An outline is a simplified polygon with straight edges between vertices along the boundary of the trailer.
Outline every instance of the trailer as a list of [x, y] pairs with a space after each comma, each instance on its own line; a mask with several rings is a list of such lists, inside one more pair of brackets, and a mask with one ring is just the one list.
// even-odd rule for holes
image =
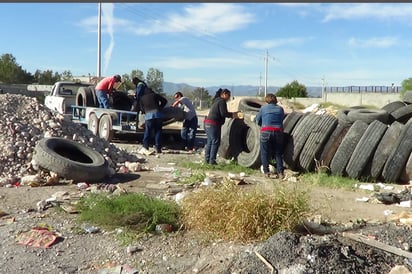
[[[79, 123], [84, 125], [97, 136], [110, 142], [116, 133], [129, 133], [144, 132], [144, 124], [137, 124], [137, 112], [115, 109], [106, 109], [95, 107], [88, 107], [76, 105], [72, 106], [72, 121]], [[180, 122], [184, 120], [184, 111], [178, 108], [166, 107], [162, 110], [163, 116], [163, 124], [165, 133], [179, 134], [181, 126]], [[144, 115], [139, 115], [139, 121], [144, 123]]]

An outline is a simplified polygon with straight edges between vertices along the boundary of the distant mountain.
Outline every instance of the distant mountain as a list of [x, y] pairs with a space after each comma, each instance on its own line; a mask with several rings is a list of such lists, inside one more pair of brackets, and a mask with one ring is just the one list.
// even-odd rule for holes
[[[259, 91], [259, 86], [245, 85], [239, 85], [227, 86], [223, 85], [221, 86], [214, 86], [204, 87], [209, 91], [209, 95], [213, 96], [219, 88], [227, 88], [231, 91], [234, 96], [254, 96], [258, 95]], [[164, 82], [163, 89], [166, 94], [173, 94], [178, 91], [192, 91], [197, 88], [188, 84], [180, 83]], [[321, 97], [321, 87], [307, 87], [308, 97]], [[281, 88], [279, 87], [268, 86], [267, 91], [268, 93], [271, 92], [275, 93]], [[264, 91], [264, 87], [262, 87], [260, 92], [263, 97]]]

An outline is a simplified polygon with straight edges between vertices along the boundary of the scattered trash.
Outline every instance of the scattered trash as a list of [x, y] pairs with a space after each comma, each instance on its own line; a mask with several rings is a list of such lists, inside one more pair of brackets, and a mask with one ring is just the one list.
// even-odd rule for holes
[[143, 250], [137, 246], [128, 246], [126, 250], [128, 254], [132, 255], [134, 253]]
[[169, 224], [157, 224], [155, 229], [156, 231], [156, 232], [160, 233], [171, 232], [172, 230], [172, 226]]
[[374, 191], [378, 191], [380, 187], [379, 186], [375, 184], [376, 185], [372, 184], [355, 184], [355, 188], [356, 187], [360, 189]]
[[122, 165], [119, 169], [119, 173], [121, 173], [125, 174], [129, 173], [129, 169], [125, 166]]
[[47, 248], [59, 241], [62, 238], [60, 234], [49, 230], [49, 229], [42, 227], [36, 227], [27, 232], [22, 233], [17, 236], [18, 242], [18, 244], [29, 246], [44, 248]]
[[77, 187], [80, 189], [87, 189], [89, 186], [89, 184], [85, 182], [80, 182], [82, 183], [77, 183]]
[[136, 269], [130, 267], [129, 265], [125, 264], [126, 265], [121, 265], [100, 270], [99, 273], [100, 274], [137, 274], [139, 271]]
[[88, 226], [84, 228], [85, 231], [90, 234], [97, 233], [101, 230], [100, 229], [96, 227], [92, 226]]
[[28, 175], [21, 178], [21, 185], [29, 185], [34, 183], [35, 184], [39, 184], [41, 180], [39, 174], [35, 174], [37, 175]]
[[368, 202], [369, 200], [369, 198], [367, 197], [363, 197], [359, 198], [356, 198], [356, 201], [359, 202]]
[[394, 213], [393, 212], [392, 210], [391, 210], [386, 210], [382, 213], [384, 213], [384, 216], [388, 216]]
[[138, 151], [138, 153], [146, 155], [147, 156], [152, 155], [156, 152], [153, 150], [149, 150], [143, 147]]
[[201, 185], [208, 186], [212, 184], [212, 180], [208, 177], [206, 177], [202, 183], [201, 181]]
[[155, 172], [172, 172], [176, 169], [173, 167], [163, 167], [157, 166], [151, 169]]

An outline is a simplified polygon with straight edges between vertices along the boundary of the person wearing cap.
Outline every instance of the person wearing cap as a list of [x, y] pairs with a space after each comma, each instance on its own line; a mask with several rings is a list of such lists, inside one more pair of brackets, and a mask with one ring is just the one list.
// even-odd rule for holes
[[121, 76], [119, 75], [113, 75], [115, 76], [107, 77], [103, 78], [102, 80], [98, 82], [95, 89], [96, 91], [96, 95], [99, 105], [100, 108], [106, 108], [106, 109], [110, 108], [109, 99], [115, 89], [115, 83], [121, 82]]
[[185, 114], [185, 119], [184, 119], [181, 131], [181, 137], [184, 142], [184, 146], [186, 150], [195, 150], [195, 142], [198, 123], [198, 119], [197, 114], [193, 105], [191, 101], [180, 92], [176, 92], [174, 95], [174, 99], [175, 101], [172, 105], [172, 107], [176, 107], [181, 106]]
[[270, 178], [269, 162], [274, 154], [277, 172], [277, 178], [282, 179], [284, 178], [283, 154], [284, 136], [283, 131], [284, 109], [277, 104], [277, 99], [275, 95], [270, 93], [266, 95], [265, 100], [267, 104], [262, 106], [253, 121], [260, 126], [260, 138], [261, 160], [265, 177]]

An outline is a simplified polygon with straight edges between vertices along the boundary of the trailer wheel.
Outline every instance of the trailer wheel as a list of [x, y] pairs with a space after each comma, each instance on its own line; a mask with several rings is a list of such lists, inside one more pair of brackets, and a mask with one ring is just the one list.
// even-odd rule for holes
[[95, 135], [98, 135], [99, 131], [99, 119], [95, 113], [91, 113], [89, 117], [89, 120], [87, 126], [90, 131]]
[[103, 115], [102, 115], [99, 122], [98, 131], [99, 137], [106, 140], [110, 142], [114, 135], [114, 131], [112, 125], [112, 119], [110, 115], [106, 114], [105, 114]]
[[52, 137], [50, 138], [44, 138], [39, 141], [35, 148], [33, 157], [39, 165], [41, 167], [50, 171], [56, 172], [60, 177], [77, 181], [95, 182], [101, 180], [108, 174], [107, 163], [102, 155], [98, 152], [90, 148], [83, 144], [67, 139], [56, 137]]

